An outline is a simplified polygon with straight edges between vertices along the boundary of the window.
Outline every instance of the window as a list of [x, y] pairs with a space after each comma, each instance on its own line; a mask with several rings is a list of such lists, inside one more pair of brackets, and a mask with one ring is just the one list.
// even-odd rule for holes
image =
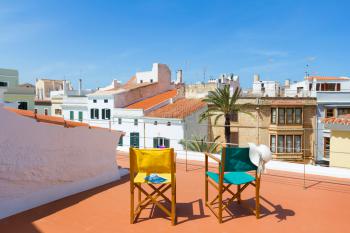
[[97, 100], [95, 99], [93, 99], [93, 103], [97, 103]]
[[312, 89], [313, 84], [311, 82], [309, 85], [309, 91], [313, 90]]
[[275, 153], [276, 151], [276, 135], [270, 135], [270, 144], [271, 152]]
[[281, 124], [285, 124], [285, 109], [283, 108], [279, 108], [278, 111], [278, 123]]
[[325, 158], [329, 159], [330, 149], [330, 138], [328, 137], [324, 137], [324, 158]]
[[78, 114], [78, 118], [81, 123], [83, 120], [83, 112], [79, 111]]
[[27, 110], [28, 108], [28, 103], [23, 101], [19, 101], [21, 102], [18, 102], [18, 109]]
[[35, 115], [36, 114], [38, 114], [38, 109], [36, 107], [34, 110]]
[[170, 140], [167, 138], [160, 137], [156, 137], [154, 138], [153, 139], [153, 147], [156, 148], [169, 148], [170, 146]]
[[294, 138], [294, 152], [296, 153], [300, 153], [301, 151], [301, 136], [299, 135], [295, 135]]
[[153, 79], [150, 79], [150, 82], [153, 83]]
[[296, 108], [295, 111], [295, 124], [302, 124], [302, 109], [300, 108]]
[[286, 111], [287, 124], [293, 124], [293, 117], [294, 109], [290, 108], [287, 108]]
[[303, 87], [297, 87], [297, 93], [299, 94], [303, 92]]
[[154, 121], [154, 125], [157, 125], [159, 123], [156, 121]]
[[55, 109], [55, 115], [62, 115], [62, 110], [60, 109]]
[[238, 122], [238, 112], [234, 112], [230, 114], [230, 121], [233, 122]]
[[90, 118], [93, 119], [99, 119], [99, 109], [93, 108], [91, 109], [90, 110]]
[[102, 119], [109, 120], [110, 118], [110, 109], [102, 109]]
[[118, 118], [118, 124], [122, 124], [122, 118]]
[[140, 83], [143, 83], [143, 80], [140, 80]]
[[118, 143], [119, 146], [123, 146], [123, 136], [121, 136]]
[[171, 122], [167, 122], [167, 126], [171, 126]]
[[48, 115], [48, 109], [45, 108], [44, 110], [44, 114], [47, 115]]
[[316, 86], [316, 91], [320, 91], [320, 83], [317, 83]]
[[328, 108], [325, 110], [325, 114], [326, 118], [333, 117], [334, 117], [334, 109], [332, 108]]
[[336, 85], [336, 91], [341, 91], [341, 85], [342, 84], [338, 83]]
[[287, 135], [286, 138], [286, 152], [288, 153], [292, 153], [293, 151], [293, 136], [291, 135]]
[[0, 87], [7, 87], [8, 85], [8, 83], [6, 82], [0, 82]]
[[348, 114], [350, 114], [350, 108], [338, 108], [337, 110], [338, 114], [336, 115], [340, 116]]
[[139, 133], [137, 132], [131, 132], [130, 135], [130, 146], [133, 147], [139, 148]]
[[278, 139], [277, 150], [278, 153], [283, 153], [284, 151], [284, 146], [285, 148], [284, 144], [284, 140], [285, 136], [283, 135], [278, 135]]
[[271, 122], [272, 124], [276, 124], [277, 111], [276, 108], [272, 108], [271, 111]]
[[74, 111], [70, 111], [70, 120], [74, 120]]
[[138, 124], [138, 119], [134, 119], [134, 125], [137, 126]]
[[108, 103], [108, 99], [104, 99], [104, 103]]

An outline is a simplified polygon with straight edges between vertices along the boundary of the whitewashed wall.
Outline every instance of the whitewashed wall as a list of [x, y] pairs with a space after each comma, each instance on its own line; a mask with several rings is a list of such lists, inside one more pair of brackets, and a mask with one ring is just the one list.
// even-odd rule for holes
[[70, 128], [37, 122], [33, 119], [17, 115], [0, 107], [1, 130], [0, 137], [0, 218], [8, 216], [85, 190], [111, 182], [120, 178], [120, 173], [116, 161], [116, 148], [121, 132], [110, 132], [104, 129], [90, 129], [86, 127]]

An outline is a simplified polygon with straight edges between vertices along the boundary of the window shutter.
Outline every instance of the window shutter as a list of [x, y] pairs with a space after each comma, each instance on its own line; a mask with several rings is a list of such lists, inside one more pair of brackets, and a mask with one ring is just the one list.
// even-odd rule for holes
[[110, 119], [110, 109], [106, 109], [106, 118], [109, 119]]
[[95, 109], [95, 118], [98, 119], [99, 119], [99, 109]]
[[170, 140], [165, 138], [164, 139], [164, 146], [167, 148], [171, 147], [170, 146]]
[[106, 115], [105, 112], [106, 114], [106, 109], [102, 109], [102, 119], [106, 119]]
[[153, 147], [156, 148], [158, 147], [158, 138], [153, 138]]
[[94, 119], [94, 109], [90, 109], [90, 118], [93, 119]]

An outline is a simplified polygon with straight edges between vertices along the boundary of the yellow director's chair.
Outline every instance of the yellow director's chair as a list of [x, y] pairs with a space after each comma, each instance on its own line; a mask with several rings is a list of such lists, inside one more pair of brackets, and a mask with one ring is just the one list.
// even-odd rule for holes
[[[149, 204], [154, 204], [162, 210], [166, 215], [170, 217], [172, 224], [175, 225], [176, 221], [176, 196], [175, 157], [173, 148], [159, 149], [144, 149], [130, 148], [130, 188], [131, 198], [130, 221], [132, 225], [139, 216], [142, 210], [146, 208]], [[160, 197], [172, 204], [170, 210], [157, 200]], [[138, 190], [138, 202], [135, 210], [134, 199], [134, 192], [136, 187]], [[171, 201], [164, 193], [169, 189], [171, 189]], [[148, 193], [143, 185], [143, 184], [149, 186], [152, 190], [152, 192]], [[145, 194], [145, 199], [141, 200], [142, 194]]]
[[[239, 205], [240, 204], [244, 204], [241, 200], [241, 193], [250, 185], [255, 186], [255, 209], [248, 206], [245, 206], [255, 214], [257, 219], [259, 218], [260, 212], [259, 194], [260, 186], [260, 175], [258, 171], [258, 167], [251, 162], [249, 156], [249, 148], [229, 147], [222, 147], [221, 160], [208, 153], [205, 154], [205, 199], [206, 205], [214, 214], [218, 219], [220, 224], [222, 221], [222, 213], [236, 198]], [[208, 171], [208, 157], [218, 162], [219, 166], [219, 173]], [[212, 201], [208, 202], [208, 182], [216, 189], [218, 193]], [[225, 202], [223, 199], [223, 192], [227, 192], [233, 196]], [[230, 190], [231, 185], [237, 185], [237, 193]], [[255, 176], [247, 173], [249, 171], [255, 171]], [[217, 206], [217, 211], [213, 208]]]

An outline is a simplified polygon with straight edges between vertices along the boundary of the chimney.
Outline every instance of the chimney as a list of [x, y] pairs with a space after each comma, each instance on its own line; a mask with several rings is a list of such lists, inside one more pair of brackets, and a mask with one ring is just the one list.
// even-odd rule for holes
[[285, 87], [290, 87], [290, 81], [291, 80], [287, 79], [285, 81]]
[[81, 96], [82, 94], [82, 80], [80, 77], [79, 81], [78, 90], [78, 95]]
[[180, 69], [178, 70], [177, 71], [176, 75], [177, 79], [176, 77], [176, 83], [178, 84], [179, 83], [183, 83], [183, 81], [182, 70]]
[[66, 80], [63, 80], [63, 95], [66, 96], [67, 94], [67, 85]]
[[254, 74], [253, 78], [254, 76], [254, 82], [256, 82], [260, 81], [260, 76], [258, 74]]

